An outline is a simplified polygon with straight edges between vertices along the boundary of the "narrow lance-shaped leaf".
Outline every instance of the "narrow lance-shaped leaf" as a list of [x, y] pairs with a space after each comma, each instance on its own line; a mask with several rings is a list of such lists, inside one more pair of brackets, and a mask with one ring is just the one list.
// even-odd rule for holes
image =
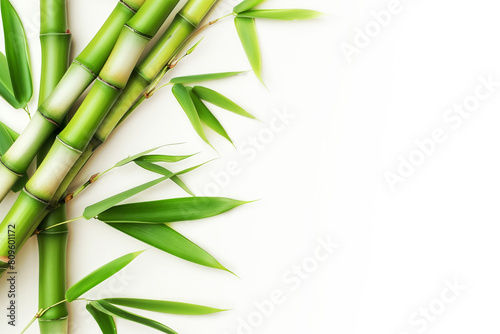
[[83, 294], [118, 272], [126, 266], [131, 262], [139, 255], [144, 251], [140, 251], [125, 255], [110, 262], [102, 266], [85, 277], [76, 283], [68, 289], [65, 296], [67, 301], [71, 302], [78, 298]]
[[14, 131], [6, 125], [4, 123], [0, 122], [0, 156], [4, 155], [18, 137], [19, 135]]
[[109, 303], [121, 306], [129, 307], [143, 310], [163, 313], [183, 315], [204, 315], [227, 311], [222, 309], [213, 308], [205, 306], [179, 302], [156, 300], [144, 299], [122, 298], [108, 298], [103, 300]]
[[188, 90], [181, 84], [175, 84], [172, 89], [172, 91], [177, 100], [185, 112], [189, 119], [193, 127], [198, 134], [207, 144], [211, 145], [208, 139], [205, 134], [195, 107], [193, 101], [192, 101]]
[[22, 105], [17, 101], [13, 91], [9, 70], [6, 58], [4, 54], [0, 52], [0, 96], [4, 98], [8, 103], [16, 109], [22, 108]]
[[251, 9], [259, 5], [265, 1], [267, 0], [245, 0], [241, 2], [241, 3], [234, 7], [233, 11], [234, 13], [238, 13], [246, 11]]
[[189, 55], [193, 53], [202, 41], [203, 41], [204, 37], [202, 38], [194, 45], [189, 49], [188, 50], [187, 52], [186, 50], [186, 55]]
[[126, 158], [118, 162], [115, 166], [115, 167], [119, 167], [123, 166], [127, 164], [143, 157], [154, 151], [158, 150], [158, 149], [166, 146], [175, 145], [179, 145], [177, 144], [170, 144], [168, 145], [164, 145], [151, 149], [145, 151]]
[[215, 91], [205, 87], [199, 86], [195, 86], [193, 89], [193, 93], [197, 95], [201, 99], [213, 104], [219, 107], [245, 117], [253, 119], [257, 119], [237, 104], [221, 94]]
[[127, 204], [116, 206], [105, 211], [98, 215], [98, 219], [107, 222], [135, 222], [158, 223], [167, 223], [201, 219], [215, 216], [235, 208], [242, 205], [250, 202], [241, 201], [228, 198], [214, 197], [187, 197], [185, 198], [178, 198], [147, 202]]
[[204, 266], [216, 269], [224, 270], [230, 272], [230, 271], [219, 263], [216, 259], [203, 249], [170, 227], [164, 224], [125, 223], [106, 223], [110, 226], [128, 235], [149, 245], [179, 258]]
[[220, 123], [217, 118], [213, 115], [206, 105], [202, 102], [198, 96], [191, 91], [191, 97], [194, 103], [200, 119], [205, 124], [220, 135], [227, 139], [230, 143], [234, 145], [231, 139], [224, 128]]
[[235, 17], [235, 26], [244, 49], [254, 72], [260, 81], [264, 84], [262, 76], [262, 60], [261, 51], [256, 28], [255, 19], [249, 18]]
[[117, 331], [115, 322], [113, 318], [113, 317], [106, 313], [104, 313], [95, 308], [90, 302], [86, 306], [87, 311], [90, 313], [97, 323], [101, 330], [103, 334], [117, 334]]
[[192, 154], [190, 155], [173, 156], [171, 155], [146, 155], [136, 159], [133, 161], [138, 161], [157, 162], [163, 162], [172, 163], [182, 161], [195, 155], [196, 154]]
[[9, 0], [1, 0], [0, 5], [5, 38], [5, 48], [8, 65], [11, 78], [14, 95], [23, 108], [31, 99], [33, 92], [29, 55], [27, 42], [24, 29], [21, 21], [17, 13]]
[[268, 10], [254, 10], [242, 12], [237, 15], [238, 17], [251, 18], [269, 19], [280, 20], [305, 20], [314, 19], [324, 15], [320, 12], [312, 10], [300, 9], [270, 9]]
[[[19, 136], [16, 132], [1, 122], [0, 123], [0, 156], [4, 155], [10, 147]], [[25, 173], [15, 184], [12, 188], [12, 191], [18, 192], [22, 189], [29, 179], [28, 175]]]
[[[155, 173], [162, 175], [168, 175], [173, 174], [172, 172], [167, 169], [163, 167], [147, 161], [135, 161], [136, 164], [142, 168]], [[175, 175], [171, 177], [171, 180], [175, 183], [182, 189], [192, 196], [196, 196], [193, 193], [187, 186], [178, 176]]]
[[102, 212], [125, 200], [158, 184], [170, 178], [172, 176], [166, 176], [146, 183], [128, 190], [111, 197], [87, 207], [84, 211], [83, 217], [88, 220], [94, 218]]
[[242, 73], [246, 73], [244, 71], [241, 71], [237, 72], [229, 72], [215, 73], [195, 75], [179, 77], [174, 78], [169, 82], [174, 84], [177, 83], [184, 84], [198, 82], [213, 80], [215, 80], [227, 78], [238, 75]]
[[90, 302], [92, 303], [90, 304], [100, 311], [109, 315], [117, 317], [144, 325], [155, 329], [165, 333], [172, 334], [178, 334], [172, 329], [154, 320], [143, 317], [124, 310], [102, 300]]

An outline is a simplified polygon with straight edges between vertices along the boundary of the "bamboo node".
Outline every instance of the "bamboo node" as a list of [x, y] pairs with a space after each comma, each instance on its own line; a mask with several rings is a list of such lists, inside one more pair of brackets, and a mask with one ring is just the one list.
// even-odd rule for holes
[[93, 175], [92, 175], [89, 180], [90, 185], [91, 184], [95, 182], [100, 174], [101, 173], [97, 173]]
[[68, 203], [69, 202], [74, 198], [74, 194], [72, 193], [71, 193], [67, 195], [66, 196], [64, 199], [64, 203]]

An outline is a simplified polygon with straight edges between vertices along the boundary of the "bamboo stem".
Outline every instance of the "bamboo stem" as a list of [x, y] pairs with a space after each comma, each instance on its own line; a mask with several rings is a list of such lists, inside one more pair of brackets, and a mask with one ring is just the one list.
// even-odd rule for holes
[[[66, 72], [68, 67], [70, 55], [71, 35], [68, 28], [67, 11], [67, 0], [40, 0], [41, 21], [40, 26], [40, 36], [42, 55], [42, 67], [39, 97], [39, 106], [50, 95]], [[38, 303], [40, 309], [44, 309], [64, 298], [66, 287], [66, 250], [68, 238], [68, 229], [66, 225], [55, 229], [51, 232], [39, 233], [37, 237], [39, 252], [39, 294]], [[61, 303], [46, 313], [39, 314], [38, 321], [41, 334], [66, 334], [68, 330], [68, 309], [66, 303]], [[53, 228], [57, 222], [66, 220], [65, 206], [61, 206], [55, 210], [51, 211], [41, 223], [39, 228]], [[53, 133], [38, 152], [38, 161], [42, 161], [47, 154], [51, 143], [56, 139]]]

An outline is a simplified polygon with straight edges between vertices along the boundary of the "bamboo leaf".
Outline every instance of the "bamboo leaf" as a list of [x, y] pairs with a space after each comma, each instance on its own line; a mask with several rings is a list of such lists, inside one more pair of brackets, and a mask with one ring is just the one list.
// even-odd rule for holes
[[12, 85], [8, 66], [6, 58], [4, 54], [0, 52], [0, 96], [4, 98], [8, 103], [16, 109], [23, 107], [15, 98]]
[[185, 174], [196, 169], [205, 164], [206, 163], [191, 167], [176, 173], [173, 173], [163, 168], [164, 173], [159, 173], [165, 176], [130, 189], [113, 196], [87, 207], [84, 211], [83, 218], [88, 220], [96, 217], [105, 211], [111, 208], [117, 204], [150, 188], [160, 183], [178, 175]]
[[172, 314], [185, 315], [203, 315], [216, 313], [225, 311], [227, 310], [213, 308], [199, 305], [178, 302], [157, 300], [124, 298], [108, 298], [103, 300], [109, 303], [116, 305], [134, 308], [149, 311]]
[[172, 175], [163, 177], [146, 183], [123, 192], [108, 198], [104, 200], [87, 207], [84, 211], [83, 217], [88, 220], [98, 216], [102, 212], [125, 200], [158, 184], [170, 178], [173, 174]]
[[116, 206], [105, 211], [98, 215], [98, 219], [107, 222], [137, 222], [160, 223], [167, 223], [202, 219], [218, 215], [249, 202], [235, 200], [227, 198], [213, 197], [188, 197], [184, 198], [178, 198], [147, 202], [127, 204]]
[[175, 84], [172, 89], [172, 91], [177, 100], [185, 112], [189, 119], [193, 127], [198, 134], [207, 144], [211, 145], [203, 130], [200, 120], [193, 102], [191, 99], [189, 92], [182, 84]]
[[4, 123], [0, 122], [0, 156], [3, 156], [11, 146], [18, 137], [19, 135], [14, 131], [6, 125]]
[[235, 26], [244, 49], [254, 72], [260, 81], [264, 84], [262, 76], [262, 59], [260, 46], [256, 28], [255, 19], [250, 18], [236, 17], [235, 20]]
[[104, 313], [95, 308], [90, 302], [86, 306], [87, 311], [90, 313], [97, 323], [101, 330], [103, 334], [117, 334], [117, 331], [115, 322], [113, 318], [113, 317], [106, 313]]
[[219, 93], [215, 91], [205, 87], [199, 86], [195, 86], [193, 89], [193, 93], [197, 95], [201, 99], [213, 104], [219, 107], [245, 117], [253, 119], [257, 119], [255, 117], [246, 111], [241, 107], [226, 97]]
[[117, 317], [134, 322], [144, 325], [165, 333], [172, 334], [178, 334], [174, 330], [154, 320], [143, 317], [124, 310], [117, 307], [103, 300], [90, 302], [92, 303], [90, 304], [100, 311], [109, 315]]
[[[145, 151], [132, 156], [130, 156], [118, 162], [115, 166], [116, 167], [120, 167], [125, 165], [136, 160], [141, 158], [146, 155], [163, 147], [167, 146], [169, 145], [164, 145], [151, 149]], [[173, 145], [177, 145], [175, 144], [170, 144]]]
[[202, 41], [203, 41], [204, 37], [202, 38], [193, 46], [186, 52], [186, 55], [188, 55], [192, 54]]
[[[172, 172], [167, 169], [163, 167], [147, 161], [136, 161], [135, 163], [142, 168], [147, 170], [158, 174], [165, 175], [172, 174]], [[192, 192], [186, 185], [178, 176], [175, 175], [171, 177], [171, 180], [175, 183], [182, 189], [192, 196], [195, 196]]]
[[[16, 132], [4, 124], [5, 123], [0, 122], [0, 156], [3, 156], [19, 136]], [[25, 185], [29, 179], [27, 173], [24, 173], [22, 177], [16, 182], [12, 188], [12, 192], [18, 192], [23, 189]]]
[[114, 223], [104, 222], [108, 225], [128, 235], [149, 245], [179, 258], [204, 266], [231, 272], [219, 263], [214, 257], [197, 245], [170, 227], [164, 224], [127, 223]]
[[134, 160], [135, 162], [139, 161], [154, 162], [163, 162], [172, 163], [182, 161], [195, 155], [197, 154], [193, 154], [189, 155], [174, 156], [168, 155], [146, 155], [141, 157]]
[[5, 43], [6, 57], [9, 69], [14, 95], [21, 106], [25, 107], [33, 95], [33, 90], [30, 65], [30, 61], [27, 42], [25, 32], [21, 21], [17, 13], [9, 0], [0, 0], [0, 6], [5, 38]]
[[71, 302], [78, 298], [83, 294], [118, 272], [126, 266], [131, 262], [139, 255], [144, 251], [140, 251], [125, 255], [110, 262], [102, 266], [85, 277], [76, 283], [68, 289], [65, 296], [67, 301]]
[[173, 78], [170, 82], [170, 83], [177, 84], [175, 83], [184, 84], [198, 82], [213, 80], [222, 79], [238, 75], [242, 73], [246, 73], [244, 71], [241, 71], [237, 72], [229, 72], [215, 73], [196, 75], [186, 76]]
[[231, 139], [224, 128], [217, 119], [211, 112], [208, 108], [200, 99], [194, 92], [190, 92], [193, 101], [199, 116], [200, 120], [217, 133], [227, 139], [230, 143], [234, 145]]
[[323, 13], [316, 11], [312, 10], [298, 9], [271, 9], [269, 10], [254, 10], [238, 13], [237, 17], [252, 18], [270, 19], [279, 20], [305, 20], [314, 19], [319, 17], [323, 15]]
[[233, 11], [234, 13], [238, 13], [242, 12], [247, 11], [259, 5], [265, 1], [267, 0], [246, 0], [234, 7]]

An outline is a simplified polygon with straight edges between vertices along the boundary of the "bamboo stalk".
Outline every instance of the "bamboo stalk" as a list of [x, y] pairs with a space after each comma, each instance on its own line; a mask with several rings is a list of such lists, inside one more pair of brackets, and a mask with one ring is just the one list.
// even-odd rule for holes
[[[40, 106], [27, 127], [16, 141], [0, 160], [0, 201], [2, 201], [19, 178], [25, 172], [44, 143], [49, 137], [60, 125], [70, 108], [87, 88], [96, 79], [96, 73], [99, 73], [111, 52], [124, 24], [131, 19], [145, 0], [124, 0], [119, 2], [100, 30], [80, 55], [74, 61], [59, 83], [48, 97]], [[47, 37], [43, 43], [56, 43], [52, 37]], [[45, 60], [49, 61], [51, 55], [46, 55]], [[61, 22], [53, 22], [54, 26]], [[46, 91], [41, 91], [44, 96]]]
[[[42, 223], [40, 224], [39, 229], [44, 231], [37, 235], [39, 251], [39, 309], [44, 309], [60, 301], [65, 299], [66, 283], [66, 251], [68, 236], [68, 228], [66, 224], [55, 227], [48, 230], [44, 230], [48, 227], [52, 226], [66, 220], [66, 206], [63, 205], [49, 213]], [[62, 303], [43, 314], [39, 319], [40, 334], [67, 334], [68, 314], [67, 303]]]
[[[69, 63], [71, 36], [68, 29], [66, 0], [40, 0], [40, 9], [41, 15], [40, 34], [42, 57], [42, 66], [39, 99], [39, 106], [49, 96], [66, 72]], [[68, 236], [68, 227], [64, 225], [43, 232], [37, 235], [39, 251], [39, 309], [45, 309], [64, 299], [66, 288], [66, 252]], [[67, 334], [68, 328], [68, 310], [67, 303], [62, 303], [44, 313], [38, 320], [41, 334]], [[48, 213], [40, 225], [41, 230], [66, 220], [66, 207], [62, 206]], [[42, 161], [50, 148], [50, 144], [56, 139], [53, 133], [38, 153], [38, 160]]]
[[57, 139], [39, 168], [28, 182], [12, 208], [0, 225], [0, 259], [5, 260], [4, 256], [8, 254], [8, 226], [16, 222], [16, 252], [37, 227], [33, 223], [44, 211], [48, 206], [59, 186], [87, 146], [102, 121], [125, 86], [139, 58], [149, 41], [158, 30], [180, 0], [147, 0], [139, 10], [127, 23], [122, 29], [117, 41], [97, 80], [84, 101], [64, 130], [58, 135]]

